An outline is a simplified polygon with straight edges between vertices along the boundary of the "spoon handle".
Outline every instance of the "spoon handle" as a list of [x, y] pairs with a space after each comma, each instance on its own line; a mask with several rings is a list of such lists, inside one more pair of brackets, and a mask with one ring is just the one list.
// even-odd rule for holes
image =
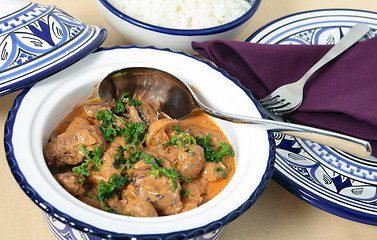
[[265, 119], [235, 115], [215, 111], [201, 104], [200, 104], [203, 111], [208, 115], [231, 122], [245, 124], [251, 124], [256, 127], [259, 127], [265, 130], [269, 130], [274, 132], [278, 132], [295, 137], [304, 139], [326, 145], [355, 155], [361, 157], [368, 157], [372, 152], [372, 148], [368, 141], [349, 136], [342, 134], [320, 129], [296, 124]]

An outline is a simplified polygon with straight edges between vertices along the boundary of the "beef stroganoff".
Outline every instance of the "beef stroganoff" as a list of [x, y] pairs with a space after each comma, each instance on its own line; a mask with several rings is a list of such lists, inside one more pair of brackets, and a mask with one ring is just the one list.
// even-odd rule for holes
[[119, 101], [90, 101], [74, 109], [57, 127], [52, 133], [44, 150], [46, 162], [55, 178], [68, 192], [80, 200], [94, 207], [113, 213], [137, 217], [152, 217], [172, 215], [193, 209], [205, 203], [217, 195], [229, 182], [235, 171], [234, 153], [225, 135], [213, 120], [202, 113], [195, 113], [182, 120], [173, 119], [159, 110], [159, 103], [132, 99], [126, 92]]

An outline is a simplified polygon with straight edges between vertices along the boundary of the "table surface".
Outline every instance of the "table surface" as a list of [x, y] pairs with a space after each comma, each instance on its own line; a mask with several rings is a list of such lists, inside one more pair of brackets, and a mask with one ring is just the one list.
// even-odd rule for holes
[[[276, 239], [285, 240], [305, 239], [309, 240], [320, 239], [340, 239], [344, 240], [353, 239], [377, 239], [377, 227], [355, 222], [341, 218], [321, 210], [297, 198], [272, 180], [265, 191], [255, 204], [243, 215], [226, 226], [223, 234], [220, 239], [225, 240], [235, 239], [262, 240]], [[54, 239], [48, 228], [41, 211], [21, 190], [10, 172], [4, 153], [3, 142], [0, 146], [0, 187], [1, 191], [0, 198], [0, 239], [10, 239], [14, 240], [27, 239], [49, 240]], [[262, 0], [261, 4], [249, 26], [242, 33], [236, 40], [244, 40], [262, 26], [278, 18], [297, 12], [319, 9], [337, 8], [367, 10], [377, 12], [377, 0], [363, 0], [359, 1], [349, 0]], [[116, 45], [127, 45], [128, 43], [109, 26], [102, 17], [97, 9], [95, 0], [34, 0], [38, 3], [56, 6], [88, 25], [104, 26], [108, 31], [108, 37], [101, 47], [108, 47]], [[0, 123], [3, 128], [7, 115], [18, 92], [0, 97]], [[3, 141], [3, 131], [1, 132], [1, 141]]]

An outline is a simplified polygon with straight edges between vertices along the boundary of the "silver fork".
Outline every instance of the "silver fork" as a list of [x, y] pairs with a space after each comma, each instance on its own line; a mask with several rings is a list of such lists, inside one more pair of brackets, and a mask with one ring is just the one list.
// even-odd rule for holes
[[342, 53], [353, 45], [370, 31], [370, 27], [366, 24], [358, 23], [336, 44], [313, 66], [304, 74], [302, 78], [295, 82], [281, 86], [275, 90], [270, 94], [260, 100], [261, 105], [274, 113], [278, 115], [283, 115], [293, 111], [297, 109], [301, 105], [303, 98], [303, 92], [304, 86], [307, 81], [312, 75], [316, 71]]

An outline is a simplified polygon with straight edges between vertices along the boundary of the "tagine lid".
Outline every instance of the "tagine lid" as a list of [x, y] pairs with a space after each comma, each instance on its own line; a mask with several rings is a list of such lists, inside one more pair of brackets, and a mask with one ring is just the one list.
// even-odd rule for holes
[[0, 10], [0, 96], [28, 87], [41, 80], [61, 70], [86, 56], [98, 48], [102, 44], [107, 35], [106, 29], [96, 26], [88, 26], [61, 10], [53, 6], [42, 5], [24, 0], [3, 0]]

